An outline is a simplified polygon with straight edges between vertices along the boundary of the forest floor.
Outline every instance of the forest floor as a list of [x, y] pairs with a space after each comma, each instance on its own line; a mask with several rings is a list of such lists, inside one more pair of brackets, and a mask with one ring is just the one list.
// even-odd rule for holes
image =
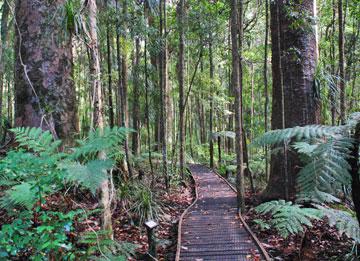
[[[162, 210], [157, 220], [159, 225], [156, 231], [156, 237], [158, 240], [158, 260], [174, 260], [176, 252], [177, 240], [177, 229], [180, 216], [184, 211], [193, 201], [194, 195], [193, 196], [194, 188], [192, 183], [188, 182], [185, 187], [180, 185], [172, 186], [168, 194], [161, 182], [158, 182], [152, 190], [156, 197], [156, 202], [160, 205]], [[93, 195], [74, 190], [67, 193], [58, 193], [51, 196], [46, 199], [46, 203], [42, 205], [42, 209], [53, 211], [62, 211], [66, 212], [71, 210], [82, 209], [86, 214], [86, 218], [82, 220], [76, 220], [74, 224], [74, 230], [69, 233], [68, 237], [73, 238], [75, 243], [85, 232], [96, 232], [100, 230], [100, 216], [97, 210], [99, 206], [98, 201]], [[135, 254], [135, 258], [128, 260], [135, 261], [146, 260], [145, 255], [148, 249], [148, 241], [144, 225], [136, 225], [136, 217], [130, 216], [128, 212], [121, 208], [121, 202], [117, 202], [117, 206], [113, 215], [113, 228], [115, 241], [130, 243], [136, 245]], [[11, 223], [15, 217], [8, 216], [6, 212], [0, 209], [0, 227], [4, 224]], [[31, 252], [25, 252], [15, 260], [28, 260], [28, 255]]]
[[[161, 195], [158, 199], [163, 211], [158, 219], [159, 225], [157, 229], [156, 236], [158, 243], [157, 253], [158, 255], [158, 260], [174, 260], [175, 258], [177, 242], [177, 231], [179, 219], [181, 215], [185, 210], [193, 201], [194, 197], [193, 193], [194, 189], [193, 184], [189, 184], [185, 187], [181, 186], [171, 188], [169, 193], [165, 193], [165, 188], [160, 183], [156, 187], [157, 193]], [[136, 258], [130, 260], [136, 261], [145, 260], [145, 255], [148, 250], [148, 242], [145, 228], [143, 227], [134, 226], [128, 216], [123, 213], [116, 213], [115, 218], [116, 222], [114, 230], [116, 239], [120, 241], [124, 241], [136, 244], [138, 246], [136, 250]]]
[[313, 222], [313, 227], [308, 229], [301, 235], [293, 235], [285, 239], [280, 236], [275, 229], [272, 228], [263, 230], [253, 220], [259, 219], [259, 215], [252, 208], [260, 203], [256, 201], [257, 195], [252, 195], [248, 192], [246, 194], [247, 200], [246, 204], [249, 208], [249, 210], [244, 217], [246, 221], [257, 236], [258, 237], [268, 253], [274, 260], [292, 260], [290, 261], [304, 260], [308, 261], [315, 260], [348, 260], [347, 255], [351, 252], [353, 245], [352, 241], [345, 236], [340, 236], [336, 228], [329, 226], [328, 222], [322, 220]]

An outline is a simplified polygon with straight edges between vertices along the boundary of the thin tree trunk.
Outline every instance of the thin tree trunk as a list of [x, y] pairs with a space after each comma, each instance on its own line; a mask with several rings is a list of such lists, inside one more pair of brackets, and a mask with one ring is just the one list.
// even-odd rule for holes
[[344, 44], [345, 40], [344, 35], [344, 27], [343, 6], [343, 2], [342, 0], [338, 0], [338, 11], [339, 33], [339, 37], [338, 41], [339, 49], [339, 67], [340, 95], [340, 120], [341, 124], [345, 124], [345, 109], [346, 111], [345, 104], [345, 63]]
[[[333, 76], [336, 74], [335, 65], [335, 27], [336, 21], [335, 23], [336, 15], [335, 0], [332, 0], [332, 28], [331, 45], [330, 49], [331, 57], [331, 72]], [[331, 119], [332, 125], [335, 125], [336, 123], [336, 97], [337, 96], [334, 90], [330, 90], [331, 115]]]
[[[8, 24], [8, 20], [10, 11], [10, 9], [8, 4], [6, 0], [3, 4], [2, 8], [1, 27], [1, 35], [0, 56], [0, 123], [2, 127], [2, 125], [4, 121], [2, 117], [3, 113], [2, 106], [3, 108], [3, 103], [4, 83], [4, 73], [5, 55], [5, 51], [7, 47]], [[0, 128], [0, 137], [2, 133], [2, 128]]]
[[[122, 105], [121, 112], [121, 119], [123, 127], [128, 128], [129, 124], [128, 117], [128, 105], [127, 98], [128, 80], [128, 76], [127, 53], [126, 48], [127, 47], [123, 46], [121, 54], [121, 79], [122, 83], [121, 85], [122, 89], [121, 104]], [[128, 137], [125, 137], [124, 141], [124, 145], [126, 165], [127, 170], [130, 178], [132, 178], [132, 169], [130, 161], [129, 147], [128, 142]], [[128, 14], [128, 10], [127, 1], [129, 0], [123, 0], [123, 16], [125, 19], [122, 26], [124, 31], [126, 31], [127, 25], [126, 18]], [[123, 38], [124, 45], [125, 45], [127, 40], [126, 33], [124, 33]]]
[[140, 61], [140, 39], [136, 37], [135, 44], [135, 65], [133, 69], [134, 78], [133, 95], [133, 128], [135, 131], [132, 135], [132, 151], [134, 155], [138, 155], [140, 152], [140, 89], [139, 91], [140, 85], [139, 77], [140, 67], [139, 69]]
[[[122, 116], [123, 104], [122, 106], [123, 89], [122, 84], [121, 59], [121, 54], [120, 37], [120, 33], [118, 29], [116, 31], [116, 47], [117, 67], [118, 78], [117, 87], [117, 94], [118, 98], [117, 111], [117, 122], [118, 126], [123, 126]], [[119, 0], [116, 0], [116, 10], [117, 16], [120, 16]], [[117, 28], [120, 28], [120, 22], [118, 17], [117, 24]]]
[[180, 0], [177, 9], [178, 28], [179, 32], [179, 48], [178, 67], [178, 71], [179, 93], [179, 141], [180, 149], [179, 153], [180, 169], [180, 175], [181, 179], [184, 179], [184, 168], [185, 148], [184, 119], [185, 108], [184, 105], [184, 82], [185, 84], [184, 77], [184, 66], [185, 62], [184, 53], [185, 46], [184, 35], [184, 12], [185, 0]]
[[[267, 133], [269, 124], [268, 123], [268, 117], [269, 101], [268, 80], [268, 47], [269, 25], [269, 0], [265, 0], [265, 32], [264, 53], [264, 66], [263, 70], [264, 84], [265, 96], [264, 117], [265, 121], [264, 122], [265, 126], [264, 127], [265, 133], [266, 131]], [[267, 180], [269, 179], [269, 171], [268, 146], [265, 146], [265, 172]]]
[[108, 86], [108, 101], [109, 109], [108, 107], [109, 113], [109, 123], [111, 128], [114, 127], [114, 112], [113, 105], [112, 86], [112, 64], [111, 45], [111, 36], [110, 19], [108, 19], [107, 22], [106, 34], [107, 48], [107, 60]]
[[166, 34], [166, 0], [160, 0], [160, 36], [163, 42], [162, 43], [160, 53], [160, 67], [159, 71], [160, 85], [160, 101], [161, 99], [160, 108], [160, 128], [161, 136], [160, 134], [161, 139], [163, 174], [164, 179], [166, 188], [169, 189], [169, 184], [167, 166], [167, 146], [166, 142], [167, 130], [167, 126], [166, 121], [167, 117], [166, 98], [166, 80], [167, 82], [166, 75], [166, 69], [167, 63], [166, 50], [167, 46], [166, 39], [167, 35]]
[[[213, 99], [214, 98], [210, 97], [210, 106], [209, 125], [209, 142], [210, 162], [210, 168], [214, 168], [214, 154], [213, 135]], [[210, 71], [211, 89], [211, 93], [213, 92], [214, 84], [213, 79], [214, 81], [214, 72], [213, 55], [212, 40], [210, 35], [209, 44], [209, 57]]]
[[[144, 64], [145, 68], [144, 72], [145, 80], [145, 113], [147, 130], [147, 134], [148, 152], [148, 158], [150, 167], [151, 175], [151, 185], [153, 185], [154, 181], [154, 173], [152, 161], [152, 156], [151, 151], [152, 153], [151, 142], [150, 124], [149, 109], [149, 89], [148, 74], [148, 70], [147, 49], [147, 39], [148, 35], [145, 36], [144, 47]], [[144, 3], [144, 13], [146, 19], [148, 15], [148, 8], [146, 0]]]
[[[245, 204], [244, 199], [245, 199], [243, 167], [242, 129], [241, 108], [242, 107], [241, 100], [241, 89], [242, 87], [240, 81], [240, 62], [238, 42], [238, 29], [242, 30], [242, 24], [238, 20], [238, 0], [231, 0], [231, 32], [232, 54], [232, 83], [233, 89], [235, 93], [235, 127], [236, 137], [235, 142], [237, 167], [236, 176], [237, 200], [238, 209], [244, 212], [245, 208]], [[240, 6], [243, 4], [240, 2]], [[239, 9], [242, 11], [242, 8]]]
[[[103, 132], [104, 125], [103, 110], [103, 103], [101, 86], [100, 71], [99, 52], [97, 30], [97, 20], [96, 22], [97, 11], [96, 0], [88, 0], [89, 22], [89, 34], [91, 42], [89, 43], [90, 49], [89, 51], [90, 55], [90, 61], [89, 61], [91, 80], [91, 84], [93, 92], [93, 121], [94, 127], [99, 128], [100, 132]], [[109, 238], [113, 238], [112, 225], [112, 219], [111, 204], [109, 184], [109, 180], [107, 178], [101, 185], [101, 203], [103, 208], [102, 219], [102, 229], [107, 230]], [[105, 160], [107, 155], [103, 151], [98, 153], [98, 158], [101, 160]]]

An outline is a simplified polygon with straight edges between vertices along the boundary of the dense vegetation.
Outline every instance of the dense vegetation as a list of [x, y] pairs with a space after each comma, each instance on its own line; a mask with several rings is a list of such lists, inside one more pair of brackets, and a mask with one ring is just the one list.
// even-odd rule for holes
[[302, 234], [302, 244], [316, 222], [324, 220], [323, 230], [332, 225], [355, 246], [339, 258], [356, 258], [360, 237], [360, 114], [360, 62], [360, 0], [296, 0], [292, 1], [194, 0], [100, 0], [3, 0], [1, 4], [0, 47], [0, 120], [1, 124], [0, 173], [0, 259], [33, 260], [125, 259], [131, 256], [139, 260], [139, 245], [126, 242], [124, 224], [138, 228], [141, 235], [145, 233], [142, 225], [147, 219], [168, 220], [165, 235], [176, 225], [176, 217], [191, 200], [190, 196], [182, 204], [176, 196], [187, 195], [192, 186], [186, 166], [195, 162], [205, 164], [217, 170], [237, 187], [239, 209], [244, 215], [254, 212], [257, 218], [250, 221], [254, 227], [269, 231], [273, 228], [284, 238]]

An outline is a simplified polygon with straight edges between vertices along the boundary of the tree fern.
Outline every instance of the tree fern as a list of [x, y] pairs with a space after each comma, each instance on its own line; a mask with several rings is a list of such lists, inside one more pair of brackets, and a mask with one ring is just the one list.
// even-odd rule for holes
[[301, 205], [295, 204], [291, 202], [287, 202], [283, 200], [273, 201], [264, 203], [255, 208], [256, 211], [261, 214], [270, 214], [272, 217], [270, 224], [278, 231], [280, 235], [286, 238], [287, 237], [292, 234], [297, 234], [304, 231], [304, 226], [312, 227], [311, 220], [316, 219], [320, 219], [322, 215], [322, 212], [316, 209], [312, 208], [302, 208]]
[[283, 129], [273, 130], [266, 133], [260, 137], [255, 139], [252, 145], [255, 146], [278, 145], [285, 141], [289, 141], [293, 140], [296, 141], [312, 139], [317, 139], [325, 137], [335, 137], [343, 132], [345, 128], [344, 126], [336, 126], [314, 125], [308, 125], [303, 127], [296, 126], [298, 127]]
[[320, 218], [322, 215], [328, 218], [330, 225], [336, 225], [340, 233], [343, 233], [359, 242], [360, 234], [360, 230], [358, 222], [352, 215], [347, 212], [336, 210], [328, 207], [323, 203], [339, 202], [338, 196], [343, 193], [344, 187], [349, 187], [351, 183], [351, 176], [349, 172], [351, 168], [348, 162], [351, 156], [354, 142], [352, 135], [356, 127], [360, 120], [360, 113], [355, 113], [350, 116], [345, 125], [339, 127], [314, 125], [272, 131], [257, 139], [253, 145], [275, 145], [285, 142], [289, 143], [300, 155], [304, 165], [298, 174], [297, 179], [298, 190], [297, 201], [299, 203], [304, 201], [318, 204], [317, 209], [302, 208], [301, 205], [289, 203], [282, 201], [274, 201], [263, 204], [256, 208], [258, 212], [263, 214], [270, 213], [273, 217], [271, 224], [277, 228], [282, 235], [286, 236], [289, 234], [301, 232], [303, 225], [310, 226], [310, 220]]
[[[300, 147], [297, 143], [297, 149], [308, 156], [309, 162], [300, 171], [297, 180], [299, 191], [299, 198], [310, 198], [314, 201], [321, 202], [336, 198], [326, 197], [322, 197], [325, 195], [322, 192], [335, 195], [340, 192], [343, 184], [348, 184], [352, 181], [348, 171], [350, 167], [347, 161], [351, 146], [352, 146], [351, 140], [347, 138], [331, 138], [329, 139], [320, 141], [309, 149], [308, 145], [305, 145], [306, 149], [304, 149], [304, 143]], [[311, 198], [307, 196], [311, 194]]]
[[99, 188], [101, 184], [107, 177], [107, 170], [111, 168], [114, 164], [114, 162], [110, 160], [94, 160], [88, 162], [84, 165], [77, 163], [73, 163], [62, 165], [66, 171], [64, 176], [67, 181], [71, 181], [79, 184], [84, 187], [88, 189], [95, 195], [97, 189]]
[[360, 243], [360, 229], [358, 221], [355, 217], [348, 212], [330, 208], [321, 206], [317, 206], [325, 215], [328, 219], [330, 226], [336, 226], [340, 234], [344, 234], [356, 241], [358, 243]]

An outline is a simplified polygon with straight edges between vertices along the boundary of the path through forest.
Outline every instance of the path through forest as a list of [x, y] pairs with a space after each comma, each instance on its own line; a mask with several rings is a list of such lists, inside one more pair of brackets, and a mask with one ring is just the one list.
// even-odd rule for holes
[[259, 246], [254, 235], [250, 233], [246, 225], [238, 215], [236, 205], [236, 194], [226, 181], [222, 179], [212, 171], [201, 165], [191, 165], [190, 169], [196, 182], [197, 190], [197, 200], [184, 216], [179, 227], [180, 238], [178, 243], [177, 260], [267, 260], [267, 254]]

